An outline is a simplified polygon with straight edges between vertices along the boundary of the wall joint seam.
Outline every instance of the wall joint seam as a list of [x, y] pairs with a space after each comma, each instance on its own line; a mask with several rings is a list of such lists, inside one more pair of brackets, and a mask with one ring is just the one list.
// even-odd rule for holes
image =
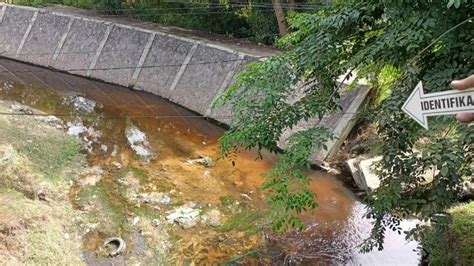
[[142, 52], [141, 56], [137, 65], [132, 76], [131, 84], [130, 85], [134, 86], [136, 83], [141, 72], [143, 66], [148, 55], [150, 51], [156, 35], [156, 33], [151, 33], [147, 42]]
[[193, 56], [195, 51], [200, 43], [198, 42], [191, 47], [191, 48], [186, 57], [177, 74], [176, 75], [174, 80], [169, 89], [169, 93], [168, 97], [170, 97], [172, 92], [173, 92], [187, 67], [190, 61]]
[[102, 52], [103, 48], [104, 48], [107, 41], [114, 25], [115, 24], [109, 24], [107, 28], [103, 38], [90, 65], [88, 71], [87, 69], [86, 76], [89, 77], [90, 77], [92, 71], [95, 67]]
[[34, 12], [33, 16], [22, 39], [18, 48], [16, 52], [16, 56], [19, 56], [23, 48], [23, 47], [27, 40], [34, 25], [38, 15], [39, 11], [35, 11], [37, 12]]

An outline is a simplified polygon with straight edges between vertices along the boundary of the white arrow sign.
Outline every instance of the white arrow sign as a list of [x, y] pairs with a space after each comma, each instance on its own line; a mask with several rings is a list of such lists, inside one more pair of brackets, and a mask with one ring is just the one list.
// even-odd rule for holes
[[402, 110], [426, 129], [428, 129], [427, 117], [432, 116], [447, 115], [468, 112], [474, 113], [474, 88], [462, 91], [458, 90], [452, 90], [433, 93], [428, 94], [424, 94], [423, 89], [422, 82], [420, 81], [403, 106]]

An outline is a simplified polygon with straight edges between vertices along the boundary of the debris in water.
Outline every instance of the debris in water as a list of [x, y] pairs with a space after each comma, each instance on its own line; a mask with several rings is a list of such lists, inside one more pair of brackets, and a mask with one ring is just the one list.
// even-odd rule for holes
[[220, 211], [216, 209], [214, 209], [207, 211], [202, 217], [202, 221], [206, 224], [215, 227], [220, 226], [222, 223], [222, 215]]
[[188, 163], [193, 165], [198, 164], [202, 165], [206, 167], [210, 167], [214, 166], [214, 162], [211, 157], [205, 156], [201, 156], [197, 159], [187, 160], [187, 164]]
[[126, 137], [129, 143], [130, 147], [134, 150], [137, 155], [143, 158], [148, 161], [153, 158], [153, 154], [150, 150], [149, 147], [149, 143], [145, 134], [136, 127], [134, 126], [130, 126], [126, 131]]
[[184, 205], [175, 209], [172, 211], [168, 212], [169, 214], [166, 218], [166, 219], [169, 223], [173, 223], [175, 222], [179, 224], [183, 229], [188, 229], [195, 226], [196, 225], [199, 218], [199, 209], [196, 209], [196, 204], [191, 202]]
[[126, 248], [126, 244], [124, 240], [118, 237], [113, 237], [106, 239], [103, 246], [107, 248], [108, 247], [110, 251], [108, 253], [110, 257], [114, 257], [119, 255], [124, 252], [125, 252]]
[[135, 195], [135, 198], [145, 203], [156, 204], [162, 204], [167, 205], [171, 203], [171, 199], [169, 195], [165, 193], [157, 192], [152, 192], [150, 193], [140, 193]]
[[85, 98], [81, 96], [75, 96], [69, 96], [65, 97], [64, 102], [66, 104], [70, 105], [77, 111], [81, 111], [87, 113], [92, 113], [96, 107], [97, 106], [98, 106], [96, 102], [90, 99]]

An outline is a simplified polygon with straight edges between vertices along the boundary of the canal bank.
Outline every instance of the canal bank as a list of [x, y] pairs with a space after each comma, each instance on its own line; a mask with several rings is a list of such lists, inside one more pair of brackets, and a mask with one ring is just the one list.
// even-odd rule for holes
[[[308, 226], [303, 232], [294, 232], [282, 237], [273, 236], [265, 227], [266, 223], [259, 214], [265, 207], [265, 195], [258, 189], [263, 180], [260, 174], [271, 168], [275, 158], [269, 156], [265, 161], [256, 161], [253, 153], [239, 154], [234, 168], [230, 161], [219, 159], [216, 140], [225, 130], [188, 111], [149, 93], [133, 91], [119, 86], [102, 83], [7, 60], [1, 60], [0, 65], [5, 71], [0, 72], [0, 100], [9, 102], [4, 119], [11, 119], [39, 111], [57, 118], [58, 131], [80, 140], [86, 161], [84, 170], [69, 184], [66, 202], [83, 216], [85, 222], [72, 225], [79, 240], [82, 261], [91, 264], [100, 262], [131, 263], [140, 258], [143, 262], [167, 258], [176, 263], [194, 262], [203, 264], [226, 261], [241, 255], [251, 253], [242, 261], [249, 263], [269, 263], [298, 262], [308, 264], [399, 264], [414, 265], [418, 263], [417, 244], [413, 242], [406, 243], [403, 237], [394, 232], [387, 232], [387, 249], [366, 254], [358, 253], [358, 245], [369, 233], [370, 221], [363, 218], [365, 206], [354, 197], [353, 193], [334, 177], [320, 172], [309, 172], [311, 188], [316, 194], [320, 207], [304, 216]], [[106, 238], [119, 236], [128, 243], [126, 253], [110, 260], [101, 245]], [[178, 209], [186, 212], [189, 216], [173, 216]], [[39, 175], [47, 177], [48, 169], [40, 170]], [[7, 142], [11, 135], [3, 134], [0, 139]], [[36, 198], [31, 200], [38, 204], [49, 204]], [[35, 145], [26, 141], [23, 145], [30, 148]], [[18, 149], [18, 154], [27, 158], [22, 149]], [[71, 232], [63, 232], [73, 240]]]

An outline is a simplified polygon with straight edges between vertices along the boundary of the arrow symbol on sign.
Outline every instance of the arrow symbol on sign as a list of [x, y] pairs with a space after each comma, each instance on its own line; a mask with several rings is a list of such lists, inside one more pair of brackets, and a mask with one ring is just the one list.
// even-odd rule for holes
[[415, 88], [404, 104], [402, 110], [413, 119], [426, 129], [428, 129], [427, 116], [435, 116], [456, 114], [466, 112], [470, 112], [474, 113], [474, 87], [464, 91], [456, 90], [452, 90], [433, 93], [428, 94], [424, 94], [423, 89], [422, 82], [420, 81]]

